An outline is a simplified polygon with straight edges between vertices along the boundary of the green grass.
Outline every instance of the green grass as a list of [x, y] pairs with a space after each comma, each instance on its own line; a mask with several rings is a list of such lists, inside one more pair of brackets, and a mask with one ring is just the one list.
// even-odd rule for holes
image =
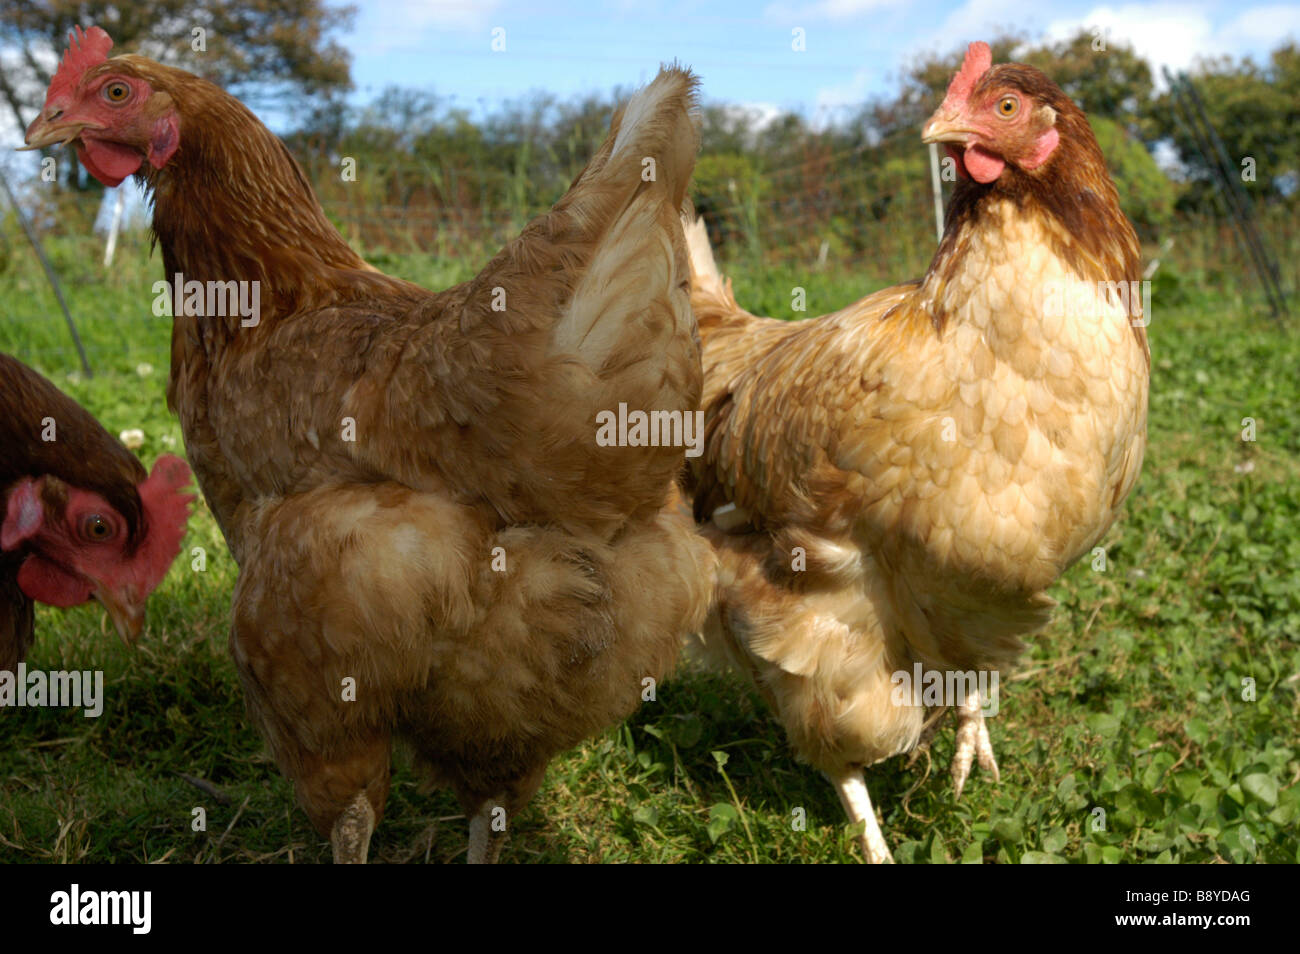
[[[1300, 862], [1300, 755], [1300, 543], [1294, 534], [1300, 509], [1300, 343], [1239, 300], [1213, 299], [1183, 285], [1158, 286], [1153, 308], [1150, 446], [1141, 482], [1108, 540], [1105, 572], [1081, 560], [1052, 591], [1061, 604], [1050, 627], [1033, 639], [1018, 674], [1003, 683], [1000, 714], [989, 724], [1003, 774], [1000, 786], [976, 770], [961, 801], [954, 803], [947, 768], [954, 748], [950, 724], [910, 768], [901, 757], [870, 769], [867, 780], [899, 861]], [[180, 559], [150, 604], [147, 634], [137, 650], [124, 649], [95, 608], [41, 612], [33, 668], [104, 670], [108, 705], [98, 720], [60, 709], [0, 709], [0, 861], [325, 861], [330, 850], [308, 825], [247, 718], [226, 643], [226, 622], [235, 569], [208, 512], [200, 507], [185, 545], [207, 550], [205, 572]], [[506, 861], [808, 862], [855, 861], [860, 858], [830, 785], [793, 759], [781, 731], [755, 693], [738, 677], [686, 666], [632, 719], [554, 761], [543, 789], [512, 831]], [[149, 311], [161, 266], [139, 238], [126, 241], [111, 272], [100, 270], [94, 246], [56, 241], [51, 248], [97, 372], [92, 381], [82, 377], [53, 299], [25, 250], [13, 249], [0, 276], [0, 349], [36, 365], [116, 431], [143, 428], [145, 460], [180, 447], [179, 427], [164, 405], [170, 323]], [[372, 843], [372, 860], [388, 862], [463, 860], [466, 826], [448, 793], [423, 793], [406, 757], [399, 753], [388, 812]], [[868, 290], [848, 268], [786, 269], [734, 269], [739, 300], [756, 310], [788, 316], [792, 286], [807, 288], [809, 315], [837, 307]], [[457, 262], [372, 256], [381, 268], [436, 288], [468, 276], [484, 258], [468, 254]], [[210, 781], [225, 801], [197, 790], [181, 774]], [[194, 807], [207, 810], [207, 832], [190, 831]], [[1257, 442], [1240, 440], [1245, 417], [1257, 421]], [[797, 807], [806, 811], [806, 831], [791, 825]]]

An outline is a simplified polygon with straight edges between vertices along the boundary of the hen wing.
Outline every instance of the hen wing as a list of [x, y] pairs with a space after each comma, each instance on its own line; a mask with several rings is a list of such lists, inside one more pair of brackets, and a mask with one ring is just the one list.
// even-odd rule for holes
[[695, 508], [697, 519], [706, 520], [719, 508], [734, 504], [752, 523], [770, 530], [793, 524], [824, 527], [848, 521], [869, 499], [897, 485], [902, 476], [885, 457], [862, 453], [866, 447], [883, 448], [892, 441], [888, 432], [909, 410], [890, 401], [894, 381], [905, 365], [889, 356], [906, 354], [910, 344], [932, 339], [935, 334], [922, 315], [907, 305], [914, 286], [904, 284], [878, 292], [837, 313], [802, 323], [759, 318], [704, 328], [706, 385], [704, 453], [695, 471]]

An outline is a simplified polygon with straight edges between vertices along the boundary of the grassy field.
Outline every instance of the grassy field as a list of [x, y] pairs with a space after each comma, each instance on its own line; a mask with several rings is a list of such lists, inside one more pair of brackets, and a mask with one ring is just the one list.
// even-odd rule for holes
[[[870, 769], [868, 781], [896, 859], [906, 862], [1300, 862], [1300, 540], [1295, 532], [1300, 509], [1300, 341], [1242, 303], [1158, 283], [1153, 301], [1150, 445], [1142, 479], [1107, 543], [1105, 570], [1081, 560], [1052, 591], [1061, 607], [1002, 688], [1000, 714], [989, 724], [1003, 774], [999, 786], [977, 770], [956, 803], [947, 769], [954, 748], [951, 722], [910, 768], [901, 757]], [[201, 505], [185, 544], [208, 553], [203, 573], [183, 555], [150, 604], [147, 634], [134, 652], [122, 646], [96, 608], [41, 612], [30, 668], [104, 670], [107, 702], [100, 719], [61, 709], [0, 709], [0, 862], [325, 862], [330, 847], [313, 832], [247, 719], [226, 644], [229, 597], [237, 573], [210, 515]], [[686, 666], [633, 719], [554, 761], [540, 795], [515, 826], [503, 860], [515, 862], [848, 862], [860, 858], [831, 786], [795, 759], [760, 699], [738, 677]], [[143, 428], [145, 461], [181, 446], [179, 426], [164, 405], [170, 323], [150, 311], [161, 264], [135, 236], [106, 274], [92, 245], [55, 243], [53, 252], [97, 374], [81, 376], [61, 315], [27, 249], [12, 245], [0, 260], [0, 349], [37, 366], [113, 430]], [[426, 793], [400, 752], [387, 814], [372, 843], [373, 861], [463, 861], [466, 825], [449, 793]], [[788, 314], [792, 286], [808, 289], [808, 314], [818, 314], [871, 290], [846, 267], [734, 269], [739, 301], [762, 312]], [[484, 259], [371, 258], [385, 270], [436, 288], [468, 276]], [[207, 812], [207, 832], [191, 831], [192, 809]], [[222, 797], [200, 791], [181, 776], [207, 780]], [[1256, 441], [1242, 441], [1243, 418], [1255, 420]], [[791, 825], [796, 807], [806, 809], [806, 831]]]

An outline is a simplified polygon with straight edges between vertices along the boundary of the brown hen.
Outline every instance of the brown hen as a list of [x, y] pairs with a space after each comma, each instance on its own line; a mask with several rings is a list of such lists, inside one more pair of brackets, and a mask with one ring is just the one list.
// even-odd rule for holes
[[1045, 625], [1054, 602], [1043, 592], [1106, 532], [1138, 477], [1145, 445], [1149, 358], [1139, 297], [1139, 247], [1085, 116], [1040, 70], [1015, 64], [993, 66], [987, 45], [972, 44], [944, 102], [925, 127], [923, 141], [945, 143], [960, 172], [939, 250], [923, 279], [875, 293], [833, 314], [795, 323], [755, 317], [739, 307], [717, 272], [701, 221], [690, 228], [694, 276], [693, 303], [704, 341], [706, 444], [691, 477], [695, 514], [720, 557], [718, 603], [704, 636], [752, 677], [778, 713], [797, 754], [833, 781], [872, 861], [891, 860], [864, 783], [863, 767], [915, 747], [923, 728], [924, 700], [905, 691], [918, 665], [972, 691], [944, 701], [959, 712], [958, 754], [953, 767], [958, 795], [975, 753], [996, 774], [975, 673], [1010, 665], [1022, 648], [1021, 637]]
[[694, 79], [687, 71], [666, 68], [616, 116], [609, 136], [564, 197], [466, 283], [437, 294], [373, 270], [337, 235], [287, 149], [237, 100], [196, 76], [135, 56], [107, 57], [112, 40], [93, 27], [67, 55], [27, 142], [74, 141], [89, 170], [109, 185], [138, 171], [155, 198], [154, 225], [169, 280], [257, 283], [261, 313], [175, 317], [169, 401], [178, 413], [198, 480], [239, 564], [230, 643], [251, 713], [316, 828], [331, 839], [337, 861], [363, 861], [388, 794], [391, 743], [407, 740], [438, 782], [452, 788], [470, 817], [470, 861], [495, 860], [507, 825], [534, 795], [550, 757], [629, 714], [671, 666], [680, 636], [698, 626], [707, 610], [713, 555], [675, 505], [673, 481], [684, 460], [682, 445], [608, 446], [597, 438], [601, 412], [658, 411], [677, 420], [698, 406], [701, 384], [698, 338], [689, 304], [689, 266], [679, 216], [697, 148]]

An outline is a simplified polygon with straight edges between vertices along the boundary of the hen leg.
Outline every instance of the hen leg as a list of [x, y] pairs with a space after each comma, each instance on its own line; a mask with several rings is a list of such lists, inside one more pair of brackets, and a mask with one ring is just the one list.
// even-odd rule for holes
[[331, 840], [334, 864], [366, 864], [369, 843], [376, 824], [375, 813], [365, 792], [359, 792], [334, 822], [331, 832]]
[[293, 779], [298, 799], [317, 831], [330, 839], [334, 864], [363, 864], [367, 863], [370, 840], [383, 815], [390, 785], [389, 763], [391, 747], [388, 735], [377, 734], [367, 738], [352, 740], [351, 750], [333, 752], [329, 758], [296, 747], [296, 752], [289, 750], [287, 737], [272, 735], [280, 744], [273, 749], [286, 775]]
[[838, 777], [828, 775], [838, 794], [849, 818], [854, 825], [862, 823], [865, 827], [860, 842], [867, 862], [872, 864], [889, 863], [893, 861], [875, 814], [861, 769], [850, 768]]
[[506, 810], [502, 804], [504, 796], [484, 801], [470, 819], [469, 841], [467, 864], [496, 864], [505, 841], [506, 829]]
[[988, 728], [982, 713], [981, 700], [978, 692], [971, 692], [963, 703], [954, 709], [958, 721], [956, 749], [951, 768], [956, 798], [960, 798], [973, 763], [977, 759], [981, 768], [991, 773], [995, 783], [1000, 782], [1000, 774], [991, 744]]

